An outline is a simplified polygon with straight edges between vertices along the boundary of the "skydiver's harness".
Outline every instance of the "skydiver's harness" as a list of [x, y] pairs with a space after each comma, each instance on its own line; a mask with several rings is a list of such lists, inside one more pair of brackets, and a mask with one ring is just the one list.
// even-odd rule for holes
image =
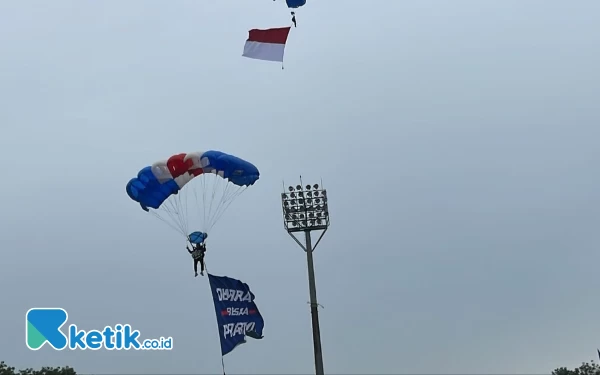
[[203, 251], [199, 250], [194, 250], [191, 254], [191, 255], [195, 261], [203, 257], [204, 256]]

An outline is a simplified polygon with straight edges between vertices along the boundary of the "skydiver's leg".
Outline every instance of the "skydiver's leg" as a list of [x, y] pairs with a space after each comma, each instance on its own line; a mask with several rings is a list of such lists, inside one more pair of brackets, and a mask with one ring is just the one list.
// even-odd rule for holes
[[203, 277], [203, 273], [205, 269], [204, 257], [202, 256], [199, 261], [200, 261], [201, 267], [201, 274]]
[[198, 267], [198, 260], [196, 259], [194, 259], [194, 266], [195, 276], [198, 276], [197, 265]]

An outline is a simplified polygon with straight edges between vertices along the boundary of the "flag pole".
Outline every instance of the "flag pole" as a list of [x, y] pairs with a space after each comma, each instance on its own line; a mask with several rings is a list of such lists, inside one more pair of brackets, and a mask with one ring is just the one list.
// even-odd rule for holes
[[[210, 288], [210, 283], [209, 272], [207, 268], [206, 261], [204, 266], [206, 273], [207, 280], [209, 284], [209, 290]], [[221, 362], [222, 366], [223, 375], [226, 375], [224, 361], [224, 357], [222, 354], [221, 358]], [[219, 330], [219, 327], [218, 328]]]
[[[282, 60], [282, 70], [284, 70], [284, 64]], [[290, 25], [290, 32], [292, 28], [293, 27], [291, 27], [293, 23], [291, 24]]]

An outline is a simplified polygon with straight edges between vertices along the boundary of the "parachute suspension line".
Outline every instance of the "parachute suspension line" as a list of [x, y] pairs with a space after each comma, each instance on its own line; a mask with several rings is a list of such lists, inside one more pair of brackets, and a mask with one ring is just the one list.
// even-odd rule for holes
[[185, 237], [186, 236], [185, 232], [187, 231], [187, 227], [186, 212], [181, 199], [185, 200], [187, 194], [179, 192], [174, 200], [172, 200], [172, 204], [175, 208], [175, 211], [177, 222], [183, 233]]
[[[214, 176], [208, 176], [209, 172], [204, 176], [198, 176], [201, 181], [198, 181], [196, 187], [191, 189], [182, 189], [176, 194], [162, 204], [158, 210], [150, 210], [152, 214], [173, 229], [189, 240], [190, 224], [199, 225], [198, 227], [191, 230], [201, 230], [206, 233], [212, 230], [214, 226], [222, 217], [233, 201], [246, 190], [249, 186], [238, 186], [233, 184], [228, 180], [221, 177], [213, 173]], [[200, 219], [200, 205], [202, 205], [202, 222], [195, 224], [197, 219]], [[202, 198], [197, 190], [197, 189], [202, 187]], [[205, 178], [214, 178], [213, 181], [206, 182]], [[195, 202], [195, 207], [188, 207]], [[187, 195], [195, 194], [193, 198]], [[196, 219], [189, 215], [198, 216]], [[210, 202], [206, 201], [210, 198]]]
[[172, 223], [167, 220], [154, 211], [150, 211], [151, 214], [168, 225], [168, 226], [174, 230], [179, 233], [183, 233], [181, 230], [181, 228], [179, 228]]
[[216, 222], [222, 215], [226, 207], [223, 207], [227, 201], [228, 195], [228, 191], [231, 185], [229, 183], [225, 182], [224, 181], [225, 185], [221, 198], [219, 201], [218, 205], [216, 206], [215, 211], [211, 218], [210, 223], [206, 224], [210, 227], [206, 229], [210, 231]]
[[[207, 189], [207, 184], [206, 180], [207, 176], [205, 176], [209, 173], [207, 173], [197, 177], [201, 179], [202, 191], [202, 201], [203, 219], [201, 225], [201, 230], [206, 233], [206, 225], [207, 221], [210, 216], [210, 207], [207, 215], [207, 199], [206, 195]], [[197, 205], [201, 205], [200, 204], [197, 199]], [[211, 206], [212, 204], [212, 200], [210, 204]]]
[[184, 214], [185, 221], [185, 225], [186, 239], [187, 239], [189, 231], [189, 220], [186, 218], [189, 218], [188, 205], [188, 194], [185, 194], [184, 197], [184, 201], [183, 207], [185, 210], [185, 216]]
[[[198, 196], [198, 193], [196, 189], [191, 189], [194, 191], [195, 203], [196, 210], [198, 210], [198, 215], [199, 213], [199, 208], [198, 208], [200, 205], [202, 206], [203, 214], [203, 219], [202, 223], [206, 222], [205, 221], [206, 214], [205, 213], [205, 204], [203, 204], [201, 205]], [[204, 192], [204, 187], [205, 183], [203, 179], [202, 178], [202, 183], [203, 187], [202, 191]]]
[[213, 227], [219, 220], [232, 202], [235, 198], [241, 194], [246, 187], [237, 187], [237, 189], [231, 187], [231, 185], [224, 180], [225, 185], [222, 196], [216, 208], [214, 213], [211, 217], [210, 223], [207, 223], [208, 226], [207, 231], [210, 231]]
[[173, 222], [179, 229], [184, 236], [187, 236], [186, 231], [186, 225], [184, 213], [181, 202], [181, 191], [177, 196], [163, 203], [161, 209], [170, 217]]
[[222, 190], [222, 194], [213, 214], [212, 215], [209, 223], [207, 223], [209, 226], [208, 230], [211, 230], [213, 226], [214, 226], [220, 215], [224, 200], [226, 198], [228, 189], [230, 188], [230, 184], [225, 180], [219, 181], [220, 185], [224, 184], [225, 185], [223, 189]]
[[189, 231], [189, 219], [188, 221], [189, 215], [189, 207], [188, 203], [189, 193], [187, 194], [185, 194], [183, 198], [184, 198], [183, 209], [185, 211], [184, 220], [186, 236], [186, 240], [190, 232]]
[[[205, 207], [208, 206], [208, 213], [205, 212], [203, 232], [208, 232], [212, 229], [214, 225], [222, 215], [228, 201], [232, 199], [230, 192], [231, 188], [231, 185], [228, 180], [222, 178], [218, 178], [216, 174], [212, 189], [210, 203], [207, 205], [205, 201]], [[208, 189], [203, 189], [203, 193], [207, 193]], [[206, 197], [203, 198], [206, 201]]]
[[[180, 231], [184, 231], [184, 227], [183, 229], [179, 219], [179, 215], [177, 211], [177, 207], [175, 205], [173, 201], [169, 201], [164, 203], [163, 204], [159, 209], [166, 213], [169, 218], [171, 219], [172, 225], [175, 225], [178, 229]], [[166, 221], [166, 220], [162, 216], [160, 217]]]
[[247, 185], [243, 187], [238, 187], [238, 189], [234, 191], [228, 199], [223, 199], [224, 203], [225, 202], [222, 208], [219, 213], [216, 217], [212, 222], [210, 229], [217, 223], [226, 211], [230, 204], [247, 189]]
[[178, 216], [179, 222], [185, 237], [187, 238], [188, 221], [187, 218], [187, 194], [183, 192], [179, 192], [176, 199]]
[[[171, 207], [168, 206], [172, 203], [170, 202], [164, 202], [162, 206], [159, 209], [163, 212], [176, 224], [176, 219], [174, 215], [173, 214]], [[158, 216], [158, 211], [157, 214]]]
[[207, 208], [206, 191], [208, 185], [206, 181], [206, 176], [203, 174], [195, 178], [200, 180], [199, 183], [201, 185], [202, 195], [200, 200], [199, 195], [197, 190], [193, 190], [196, 198], [196, 206], [198, 210], [198, 216], [200, 213], [200, 206], [202, 206], [202, 220], [199, 224], [198, 230], [206, 232], [204, 227], [207, 219]]
[[[221, 359], [221, 361], [223, 373], [223, 375], [226, 375], [225, 367], [224, 362], [224, 357], [222, 354]], [[209, 270], [208, 270], [206, 262], [204, 267], [207, 274], [207, 280], [209, 284], [209, 290], [210, 288], [210, 280], [208, 276]]]
[[[213, 188], [209, 209], [209, 221], [212, 221], [212, 210], [213, 202], [214, 202], [217, 190], [217, 185], [221, 185], [219, 184], [223, 181], [217, 178], [217, 174], [215, 174], [216, 181], [215, 182], [212, 187], [214, 187]], [[208, 225], [209, 225], [207, 221], [204, 222], [205, 227], [204, 229], [206, 233], [207, 231], [208, 233]]]
[[202, 190], [202, 203], [204, 214], [203, 220], [202, 223], [206, 223], [207, 219], [206, 204], [206, 190], [207, 192], [206, 185], [206, 180], [203, 175], [202, 178], [203, 189]]
[[170, 207], [174, 216], [174, 217], [177, 221], [177, 223], [182, 229], [182, 230], [186, 229], [184, 227], [182, 215], [180, 200], [181, 200], [181, 195], [178, 193], [175, 198], [169, 201]]
[[163, 221], [173, 229], [182, 234], [187, 240], [188, 234], [188, 230], [189, 224], [187, 219], [188, 217], [188, 210], [187, 203], [188, 197], [185, 190], [180, 190], [176, 196], [164, 202], [160, 209], [168, 218], [164, 217], [156, 211], [151, 211], [153, 215]]
[[[197, 190], [195, 189], [194, 188], [194, 193], [196, 205], [195, 207], [198, 207], [202, 206], [202, 223], [204, 223], [206, 219], [206, 210], [204, 202], [204, 196], [205, 188], [206, 184], [204, 178], [201, 177], [203, 176], [198, 176], [200, 177], [196, 177], [201, 180], [200, 181], [199, 183], [202, 187], [202, 205], [198, 195], [199, 195]], [[199, 214], [200, 209], [198, 208], [197, 209]]]

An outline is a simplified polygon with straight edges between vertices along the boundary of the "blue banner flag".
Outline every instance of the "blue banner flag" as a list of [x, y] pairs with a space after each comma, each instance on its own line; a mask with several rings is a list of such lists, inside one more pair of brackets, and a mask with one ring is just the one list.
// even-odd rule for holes
[[209, 280], [214, 302], [220, 338], [222, 356], [226, 355], [239, 345], [246, 342], [245, 338], [246, 336], [258, 339], [263, 339], [262, 333], [264, 326], [264, 321], [254, 301], [255, 297], [248, 285], [239, 280], [223, 276], [216, 276], [208, 274]]

